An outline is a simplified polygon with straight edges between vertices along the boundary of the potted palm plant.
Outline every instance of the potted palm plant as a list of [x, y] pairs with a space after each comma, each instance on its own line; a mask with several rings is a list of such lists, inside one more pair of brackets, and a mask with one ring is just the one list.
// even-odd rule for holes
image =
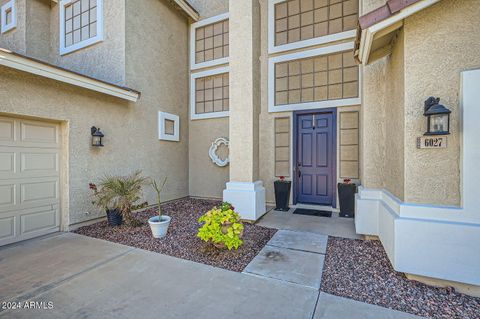
[[[120, 213], [123, 220], [130, 226], [136, 227], [141, 225], [141, 222], [132, 217], [131, 213], [134, 205], [137, 201], [141, 199], [143, 185], [145, 185], [147, 179], [141, 175], [141, 171], [137, 171], [132, 174], [127, 176], [107, 176], [102, 179], [96, 191], [95, 195], [97, 199], [95, 203], [98, 206], [107, 209], [107, 217], [108, 219], [109, 210], [111, 215]], [[114, 218], [118, 221], [118, 216]]]
[[171, 217], [166, 215], [162, 215], [161, 202], [161, 193], [167, 181], [167, 177], [166, 176], [161, 186], [158, 185], [155, 180], [152, 180], [151, 185], [157, 194], [158, 210], [158, 215], [151, 217], [148, 221], [154, 238], [162, 238], [166, 236], [171, 219]]
[[97, 185], [93, 183], [89, 183], [89, 187], [92, 191], [94, 200], [91, 203], [105, 210], [107, 217], [107, 221], [109, 226], [120, 226], [123, 222], [122, 214], [120, 212], [117, 208], [109, 208], [110, 203], [108, 198], [105, 197], [103, 192], [99, 192], [99, 189]]

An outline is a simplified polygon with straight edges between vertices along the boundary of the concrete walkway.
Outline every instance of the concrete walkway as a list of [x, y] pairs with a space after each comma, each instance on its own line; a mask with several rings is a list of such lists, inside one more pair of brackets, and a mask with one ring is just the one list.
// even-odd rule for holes
[[[74, 234], [67, 233], [25, 242], [12, 246], [0, 248], [0, 302], [20, 302], [23, 307], [25, 301], [53, 303], [53, 309], [42, 309], [0, 310], [0, 317], [9, 318], [198, 318], [317, 318], [416, 318], [409, 315], [321, 293], [317, 289], [296, 283], [233, 272], [163, 255]], [[311, 249], [323, 249], [321, 243]]]

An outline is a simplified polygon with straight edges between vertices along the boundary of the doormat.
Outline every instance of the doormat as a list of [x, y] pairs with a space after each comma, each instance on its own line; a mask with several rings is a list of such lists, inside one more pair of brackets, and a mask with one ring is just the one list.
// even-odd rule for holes
[[306, 209], [298, 208], [292, 213], [294, 214], [307, 215], [314, 216], [327, 217], [331, 217], [332, 215], [332, 211], [318, 210]]

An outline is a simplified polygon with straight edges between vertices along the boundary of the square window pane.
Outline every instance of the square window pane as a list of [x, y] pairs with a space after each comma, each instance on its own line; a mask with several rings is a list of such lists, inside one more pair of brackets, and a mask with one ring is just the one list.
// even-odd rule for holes
[[84, 27], [88, 25], [89, 23], [89, 12], [84, 12], [83, 14], [82, 12], [81, 19], [81, 26]]
[[81, 11], [84, 12], [88, 11], [89, 9], [89, 0], [81, 0]]
[[97, 0], [90, 0], [90, 7], [94, 7], [97, 6]]
[[72, 45], [73, 43], [73, 35], [72, 33], [68, 33], [67, 35], [66, 33], [65, 41], [65, 45], [68, 46]]
[[79, 15], [81, 13], [80, 10], [80, 1], [78, 1], [74, 3], [73, 6], [73, 15], [76, 16], [74, 15]]
[[97, 24], [96, 22], [91, 24], [90, 25], [90, 37], [95, 37], [97, 34]]
[[82, 28], [81, 31], [81, 41], [86, 40], [90, 38], [89, 33], [89, 27], [87, 24], [87, 26]]
[[94, 22], [97, 21], [97, 8], [94, 8], [90, 10], [90, 22]]
[[6, 23], [7, 25], [12, 23], [13, 13], [12, 15], [12, 10], [10, 9], [8, 10], [6, 10], [5, 15]]
[[73, 29], [76, 30], [80, 28], [81, 27], [80, 22], [80, 16], [77, 16], [73, 18]]
[[69, 6], [65, 8], [65, 18], [68, 19], [72, 18], [72, 6]]
[[72, 31], [73, 30], [72, 27], [73, 21], [71, 18], [69, 21], [68, 19], [65, 23], [65, 32], [68, 33]]
[[73, 43], [77, 43], [80, 42], [81, 37], [81, 33], [80, 30], [75, 30], [73, 33]]

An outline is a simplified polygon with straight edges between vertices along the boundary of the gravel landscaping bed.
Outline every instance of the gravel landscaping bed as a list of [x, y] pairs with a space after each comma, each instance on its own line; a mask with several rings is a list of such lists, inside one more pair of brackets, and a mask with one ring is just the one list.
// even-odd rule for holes
[[480, 319], [480, 298], [476, 298], [455, 292], [453, 288], [437, 288], [414, 281], [409, 280], [402, 274], [394, 271], [380, 242], [357, 240], [329, 237], [323, 274], [321, 290], [327, 293], [389, 308], [429, 318], [440, 318], [444, 319], [459, 318]]
[[164, 254], [234, 271], [241, 272], [266, 244], [277, 230], [245, 223], [243, 239], [244, 243], [238, 250], [219, 250], [200, 240], [196, 235], [200, 226], [198, 218], [213, 207], [222, 203], [216, 201], [187, 198], [167, 203], [162, 205], [163, 213], [172, 217], [167, 236], [162, 239], [153, 239], [147, 220], [156, 214], [155, 209], [148, 209], [132, 215], [144, 224], [139, 227], [129, 227], [124, 225], [117, 227], [111, 227], [104, 221], [77, 229], [75, 233], [106, 240], [130, 246]]

